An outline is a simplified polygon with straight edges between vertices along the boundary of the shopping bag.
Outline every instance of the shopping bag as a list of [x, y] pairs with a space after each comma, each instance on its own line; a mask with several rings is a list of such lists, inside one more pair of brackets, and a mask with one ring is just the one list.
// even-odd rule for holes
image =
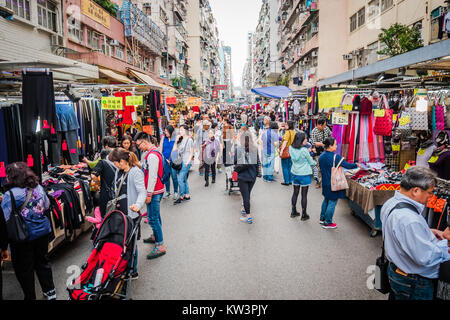
[[393, 110], [388, 108], [389, 107], [386, 96], [384, 94], [382, 97], [382, 106], [380, 106], [381, 109], [385, 109], [385, 113], [384, 117], [375, 117], [375, 121], [374, 128], [373, 130], [374, 134], [382, 136], [389, 136], [392, 134], [393, 120], [392, 121], [393, 115]]
[[333, 161], [333, 166], [331, 172], [331, 190], [333, 191], [337, 191], [344, 190], [349, 188], [343, 169], [341, 165], [344, 160], [344, 158], [343, 157], [336, 167], [335, 160], [337, 155], [335, 153]]
[[32, 192], [31, 190], [28, 190], [27, 197], [25, 201], [20, 208], [16, 208], [16, 202], [12, 191], [9, 191], [11, 200], [12, 210], [9, 218], [6, 223], [7, 225], [8, 239], [12, 242], [24, 242], [28, 239], [29, 235], [28, 229], [24, 218], [21, 214], [22, 211], [29, 202], [31, 198]]

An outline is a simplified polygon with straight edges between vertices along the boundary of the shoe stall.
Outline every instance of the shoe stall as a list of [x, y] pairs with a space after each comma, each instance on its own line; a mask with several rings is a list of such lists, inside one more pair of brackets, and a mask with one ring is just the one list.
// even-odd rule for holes
[[[317, 92], [318, 108], [309, 108], [311, 115], [302, 115], [312, 122], [315, 116], [327, 118], [331, 124], [333, 136], [337, 141], [338, 148], [336, 153], [344, 157], [349, 163], [359, 163], [363, 165], [363, 169], [349, 170], [346, 173], [348, 185], [347, 194], [352, 214], [362, 219], [371, 229], [370, 236], [375, 237], [381, 230], [380, 212], [384, 203], [394, 195], [395, 191], [400, 189], [402, 174], [410, 167], [416, 165], [428, 167], [436, 172], [442, 184], [450, 180], [450, 144], [449, 140], [450, 130], [450, 91], [445, 87], [422, 88], [374, 88], [330, 90]], [[436, 206], [431, 216], [441, 215], [448, 207]], [[448, 197], [437, 187], [436, 198], [441, 199]], [[308, 129], [315, 125], [306, 122]], [[314, 102], [314, 96], [307, 99]]]

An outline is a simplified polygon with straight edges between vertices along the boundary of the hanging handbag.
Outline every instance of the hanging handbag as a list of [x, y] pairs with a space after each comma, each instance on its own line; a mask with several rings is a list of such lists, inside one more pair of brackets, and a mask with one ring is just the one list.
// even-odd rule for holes
[[414, 130], [428, 130], [428, 112], [426, 111], [420, 112], [422, 111], [417, 111], [417, 108], [412, 106], [416, 100], [417, 97], [411, 101], [410, 107], [408, 111], [411, 115], [411, 129]]
[[380, 108], [385, 110], [385, 114], [384, 117], [375, 117], [375, 121], [374, 128], [373, 130], [374, 134], [382, 136], [389, 136], [392, 134], [393, 120], [392, 122], [393, 114], [393, 110], [389, 108], [389, 105], [387, 99], [385, 95], [383, 95], [381, 104]]
[[344, 160], [344, 158], [343, 157], [336, 167], [335, 160], [337, 155], [335, 153], [333, 160], [333, 166], [331, 170], [331, 190], [333, 191], [337, 191], [344, 190], [349, 188], [343, 169], [341, 165]]
[[407, 111], [409, 110], [403, 110], [398, 116], [397, 121], [397, 125], [395, 129], [396, 133], [398, 134], [400, 138], [405, 138], [409, 137], [412, 133], [411, 124], [411, 116], [410, 112]]
[[120, 182], [119, 186], [116, 190], [114, 197], [112, 200], [108, 201], [106, 209], [106, 213], [108, 214], [116, 210], [117, 204], [125, 195], [119, 197], [122, 187], [128, 176], [128, 172], [126, 173], [125, 173]]
[[[280, 158], [282, 159], [286, 159], [290, 158], [289, 147], [286, 143], [286, 145], [282, 153], [281, 154], [282, 145], [281, 143], [280, 147], [280, 151], [279, 149], [280, 154]], [[288, 130], [287, 133], [289, 133], [289, 139], [288, 137], [287, 141], [291, 140], [291, 136], [293, 132], [292, 130]]]
[[436, 130], [445, 130], [445, 126], [444, 107], [441, 105], [439, 105], [437, 100], [435, 96], [435, 109], [434, 107], [435, 116]]
[[[384, 234], [383, 237], [382, 252], [381, 256], [376, 259], [376, 270], [374, 282], [375, 288], [378, 291], [383, 294], [386, 294], [390, 292], [391, 288], [388, 275], [389, 261], [385, 256], [384, 241]], [[388, 214], [385, 220], [386, 222], [393, 210], [399, 209], [408, 208], [416, 212], [418, 211], [412, 204], [401, 202], [394, 206]]]
[[19, 209], [17, 209], [16, 202], [12, 191], [9, 191], [10, 194], [12, 210], [8, 221], [6, 222], [7, 226], [8, 236], [9, 241], [14, 242], [25, 242], [29, 236], [29, 232], [24, 218], [21, 213], [22, 211], [30, 201], [32, 194], [32, 190], [27, 190], [27, 195], [26, 199]]

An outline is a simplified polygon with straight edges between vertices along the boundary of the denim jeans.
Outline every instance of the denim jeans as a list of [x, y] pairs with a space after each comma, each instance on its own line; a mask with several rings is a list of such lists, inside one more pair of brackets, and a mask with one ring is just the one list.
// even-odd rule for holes
[[326, 223], [327, 225], [332, 223], [334, 213], [338, 200], [330, 200], [326, 198], [325, 197], [322, 206], [320, 218], [321, 221], [325, 221], [325, 225]]
[[147, 204], [147, 209], [149, 225], [151, 226], [155, 239], [155, 245], [162, 245], [163, 243], [163, 239], [162, 224], [160, 212], [160, 203], [163, 196], [163, 194], [152, 195], [152, 199], [150, 204]]
[[291, 170], [292, 166], [292, 162], [291, 158], [286, 158], [288, 159], [281, 159], [282, 170], [283, 174], [284, 182], [285, 184], [289, 184], [292, 183], [293, 176]]
[[[177, 171], [171, 167], [170, 173], [170, 177], [171, 176], [173, 185], [174, 193], [177, 193], [178, 191], [178, 186]], [[165, 185], [166, 191], [166, 192], [170, 193], [170, 178], [169, 179]]]
[[391, 289], [390, 295], [390, 299], [392, 299], [391, 296], [396, 300], [433, 300], [434, 292], [434, 288], [435, 284], [433, 280], [424, 278], [417, 275], [412, 275], [404, 276], [394, 271], [398, 268], [392, 263], [389, 263], [388, 273]]
[[188, 173], [191, 166], [191, 164], [190, 163], [187, 167], [185, 163], [183, 163], [182, 166], [181, 170], [179, 171], [177, 176], [179, 188], [179, 193], [180, 197], [182, 197], [186, 194], [189, 194], [189, 186], [187, 180]]

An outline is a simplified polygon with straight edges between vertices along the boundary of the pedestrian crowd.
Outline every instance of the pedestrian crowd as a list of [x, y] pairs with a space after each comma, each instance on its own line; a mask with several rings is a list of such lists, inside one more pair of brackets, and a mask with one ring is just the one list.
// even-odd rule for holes
[[[143, 214], [153, 234], [142, 242], [154, 245], [145, 258], [153, 259], [166, 255], [161, 214], [161, 201], [172, 197], [173, 205], [182, 206], [192, 198], [188, 180], [194, 164], [198, 164], [198, 174], [204, 177], [206, 188], [215, 183], [217, 175], [225, 171], [230, 179], [237, 181], [242, 198], [240, 221], [249, 224], [255, 223], [251, 208], [251, 193], [259, 176], [264, 183], [275, 183], [275, 172], [281, 172], [283, 179], [280, 183], [285, 187], [292, 186], [290, 218], [301, 217], [302, 222], [310, 219], [308, 212], [308, 191], [314, 180], [317, 188], [321, 188], [323, 197], [319, 222], [324, 229], [336, 229], [337, 225], [333, 219], [338, 200], [346, 197], [345, 190], [332, 191], [332, 170], [336, 163], [347, 169], [355, 169], [362, 165], [349, 163], [334, 153], [338, 148], [325, 119], [320, 119], [310, 135], [296, 128], [293, 121], [282, 122], [280, 114], [244, 109], [219, 110], [213, 109], [195, 113], [191, 118], [184, 113], [177, 124], [165, 121], [160, 139], [140, 131], [133, 137], [125, 135], [119, 144], [113, 137], [108, 136], [103, 139], [103, 149], [95, 161], [84, 160], [92, 170], [92, 179], [100, 178], [98, 210], [100, 220], [113, 210], [119, 210], [135, 221]], [[382, 208], [383, 232], [387, 257], [390, 262], [388, 273], [392, 284], [391, 299], [433, 297], [434, 281], [438, 276], [439, 265], [450, 259], [446, 239], [450, 239], [449, 230], [445, 233], [430, 229], [415, 211], [420, 213], [435, 185], [435, 178], [430, 170], [413, 167], [404, 176], [400, 190]], [[35, 299], [34, 276], [35, 271], [47, 299], [55, 299], [56, 295], [51, 268], [47, 256], [48, 235], [51, 230], [43, 218], [43, 223], [34, 230], [33, 237], [23, 244], [11, 244], [12, 261], [15, 273], [27, 299]], [[0, 227], [4, 228], [12, 210], [25, 207], [39, 217], [48, 206], [48, 199], [33, 172], [23, 163], [13, 163], [6, 168], [7, 182], [13, 193], [7, 192], [1, 199]], [[131, 276], [136, 280], [138, 276], [136, 253]], [[395, 208], [398, 202], [407, 202], [415, 208]], [[6, 259], [9, 253], [2, 238], [2, 259]], [[300, 195], [301, 215], [297, 210], [297, 203]], [[6, 235], [5, 229], [1, 229], [0, 234]], [[396, 210], [399, 214], [389, 215]]]

